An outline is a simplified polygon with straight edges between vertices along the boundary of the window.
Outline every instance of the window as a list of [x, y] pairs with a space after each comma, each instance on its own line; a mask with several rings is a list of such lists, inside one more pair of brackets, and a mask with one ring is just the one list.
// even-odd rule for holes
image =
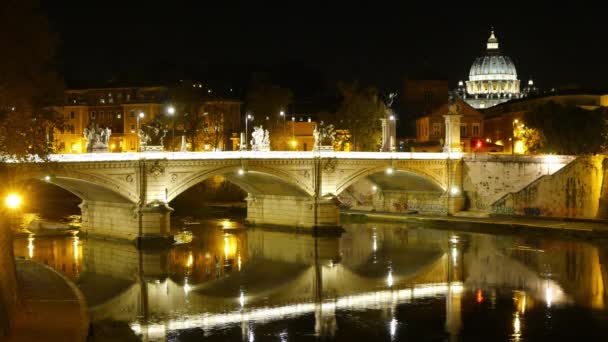
[[93, 119], [97, 118], [96, 117], [96, 111], [95, 111], [91, 112], [90, 118], [91, 117]]
[[103, 117], [105, 113], [104, 111], [100, 111], [99, 113], [100, 117]]
[[99, 102], [102, 104], [105, 104], [105, 99], [104, 98], [100, 98]]
[[131, 132], [135, 132], [135, 125], [133, 124], [131, 124]]
[[477, 137], [481, 135], [480, 132], [480, 124], [478, 123], [473, 123], [472, 126], [472, 132], [473, 136]]
[[129, 116], [132, 118], [136, 117], [135, 116], [135, 112], [134, 110], [130, 110], [129, 112]]
[[467, 136], [467, 124], [461, 124], [460, 131], [460, 135], [463, 136]]
[[74, 119], [75, 118], [75, 114], [72, 110], [70, 113], [70, 119]]
[[117, 119], [121, 119], [122, 115], [121, 116], [121, 112], [116, 112], [116, 117]]
[[439, 137], [441, 134], [441, 128], [442, 124], [440, 123], [433, 123], [432, 135], [435, 137]]

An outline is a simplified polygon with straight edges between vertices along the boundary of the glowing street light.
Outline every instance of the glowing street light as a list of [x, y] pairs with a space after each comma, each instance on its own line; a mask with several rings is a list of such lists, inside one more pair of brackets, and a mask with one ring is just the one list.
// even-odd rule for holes
[[22, 201], [22, 200], [21, 196], [15, 193], [9, 193], [5, 199], [5, 203], [8, 208], [12, 209], [16, 209], [21, 205]]
[[246, 125], [245, 140], [244, 150], [248, 150], [248, 124], [249, 120], [253, 120], [254, 118], [251, 114], [247, 114], [245, 120]]
[[171, 106], [170, 105], [167, 109], [167, 114], [172, 117], [172, 127], [171, 146], [171, 151], [174, 151], [175, 149], [174, 144], [174, 140], [175, 122], [175, 107]]
[[137, 150], [139, 153], [141, 148], [140, 143], [140, 119], [143, 119], [144, 117], [144, 113], [142, 112], [140, 112], [137, 117]]

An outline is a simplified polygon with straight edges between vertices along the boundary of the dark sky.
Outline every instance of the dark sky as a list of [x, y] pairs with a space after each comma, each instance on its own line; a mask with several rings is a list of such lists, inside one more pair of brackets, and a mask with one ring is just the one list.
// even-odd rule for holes
[[266, 5], [262, 2], [250, 1], [254, 6], [211, 6], [206, 1], [196, 2], [197, 7], [181, 1], [149, 1], [138, 3], [131, 1], [89, 1], [67, 2], [46, 0], [41, 2], [61, 40], [60, 58], [67, 80], [72, 83], [81, 82], [95, 83], [112, 78], [133, 80], [145, 77], [150, 80], [206, 77], [241, 82], [251, 70], [279, 69], [286, 78], [315, 80], [322, 77], [327, 84], [340, 80], [358, 79], [366, 83], [373, 83], [385, 90], [398, 87], [406, 75], [426, 66], [447, 77], [453, 84], [460, 79], [466, 79], [471, 62], [484, 51], [490, 28], [494, 27], [503, 52], [515, 62], [520, 80], [525, 83], [531, 77], [543, 88], [577, 84], [588, 87], [608, 89], [608, 26], [598, 7], [574, 7], [580, 2], [572, 2], [562, 10], [532, 9], [506, 2], [505, 6], [461, 7], [447, 8], [439, 2], [431, 2], [427, 8], [412, 8], [413, 1], [401, 2], [403, 7], [375, 2], [369, 7], [362, 7], [354, 1], [333, 7], [312, 7], [285, 0], [282, 6]]

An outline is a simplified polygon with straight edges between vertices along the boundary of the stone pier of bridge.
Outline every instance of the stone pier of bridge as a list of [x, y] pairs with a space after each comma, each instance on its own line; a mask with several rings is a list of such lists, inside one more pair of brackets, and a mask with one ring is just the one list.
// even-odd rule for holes
[[54, 184], [71, 192], [81, 198], [82, 230], [91, 235], [114, 238], [141, 241], [170, 239], [171, 201], [188, 189], [210, 177], [221, 175], [247, 192], [247, 223], [252, 225], [279, 226], [301, 229], [332, 229], [340, 226], [340, 195], [353, 185], [371, 177], [385, 191], [387, 198], [393, 193], [401, 191], [407, 198], [428, 200], [435, 213], [448, 214], [459, 211], [465, 202], [462, 196], [462, 159], [460, 154], [439, 153], [349, 152], [240, 152], [162, 153], [156, 152], [112, 154], [101, 153], [81, 155], [53, 155], [50, 162], [37, 163], [22, 174], [22, 178], [35, 178]]

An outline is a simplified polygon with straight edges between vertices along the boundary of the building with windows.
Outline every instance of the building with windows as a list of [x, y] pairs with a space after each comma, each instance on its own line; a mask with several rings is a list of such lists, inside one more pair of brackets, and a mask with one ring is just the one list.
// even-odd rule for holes
[[[184, 127], [169, 118], [167, 111], [169, 106], [179, 107], [179, 103], [172, 100], [172, 88], [165, 86], [147, 86], [143, 87], [125, 87], [70, 89], [65, 91], [65, 105], [59, 109], [63, 112], [66, 122], [66, 129], [54, 133], [54, 146], [56, 153], [85, 153], [87, 142], [83, 135], [84, 129], [93, 123], [112, 130], [109, 146], [110, 152], [132, 152], [138, 150], [138, 125], [144, 125], [162, 115], [166, 116], [167, 141], [174, 146], [179, 146]], [[216, 96], [201, 95], [193, 103], [192, 108], [200, 123], [196, 129], [197, 149], [203, 150], [209, 146], [219, 149], [233, 149], [233, 145], [238, 145], [238, 140], [233, 140], [233, 134], [240, 131], [241, 101], [232, 99], [223, 99]], [[175, 113], [176, 117], [185, 113]], [[143, 118], [138, 117], [143, 112]]]
[[[416, 141], [424, 144], [428, 148], [427, 152], [436, 151], [440, 151], [444, 144], [445, 130], [445, 120], [444, 115], [448, 115], [448, 104], [446, 103], [429, 114], [422, 117], [416, 120]], [[463, 116], [460, 119], [460, 125], [461, 142], [463, 145], [463, 151], [468, 152], [473, 151], [478, 141], [482, 140], [484, 136], [484, 125], [483, 114], [478, 111], [460, 98], [457, 102], [460, 108], [459, 114]], [[435, 141], [437, 144], [430, 144]]]
[[469, 79], [466, 83], [466, 88], [464, 82], [460, 81], [458, 87], [458, 92], [465, 101], [471, 106], [478, 109], [488, 108], [507, 101], [521, 97], [520, 88], [520, 83], [514, 63], [509, 57], [502, 54], [499, 48], [498, 40], [492, 30], [483, 56], [476, 58], [471, 67], [469, 73]]

